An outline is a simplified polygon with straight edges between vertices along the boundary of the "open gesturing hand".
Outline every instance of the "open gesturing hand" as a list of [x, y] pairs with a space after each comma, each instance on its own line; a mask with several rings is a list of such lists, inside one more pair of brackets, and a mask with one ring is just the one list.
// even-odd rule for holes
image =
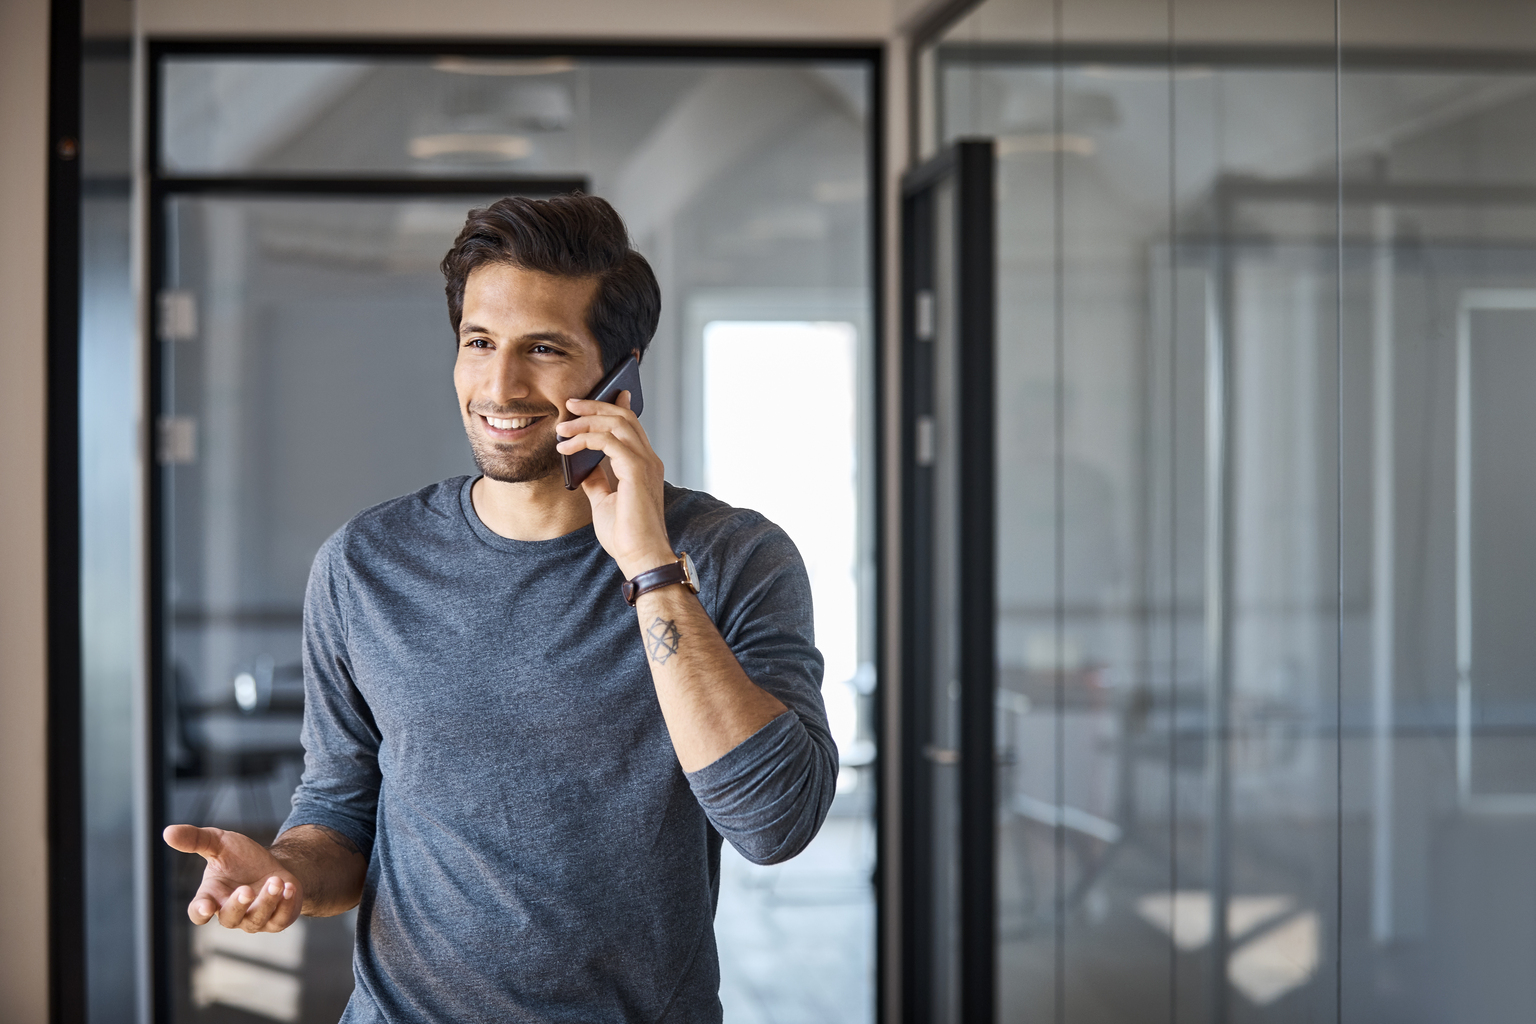
[[250, 932], [277, 932], [286, 928], [298, 918], [303, 901], [302, 884], [266, 848], [243, 834], [211, 827], [201, 828], [190, 825], [171, 825], [162, 833], [167, 844], [178, 851], [199, 854], [206, 862], [203, 879], [188, 908], [188, 916], [195, 925], [203, 925], [216, 916], [222, 926]]

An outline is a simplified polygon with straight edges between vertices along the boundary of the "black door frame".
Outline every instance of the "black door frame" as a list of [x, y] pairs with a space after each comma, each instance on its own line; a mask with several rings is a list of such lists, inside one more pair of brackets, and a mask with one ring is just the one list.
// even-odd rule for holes
[[[887, 677], [884, 612], [884, 443], [878, 424], [883, 403], [884, 219], [884, 47], [877, 45], [607, 43], [590, 41], [442, 40], [419, 41], [288, 39], [216, 40], [149, 40], [146, 48], [147, 258], [147, 294], [158, 296], [165, 280], [167, 202], [180, 195], [212, 195], [248, 198], [288, 196], [428, 196], [505, 194], [552, 195], [587, 187], [584, 179], [572, 177], [511, 177], [485, 178], [357, 175], [167, 175], [162, 164], [162, 70], [165, 56], [292, 56], [417, 57], [448, 54], [486, 58], [564, 57], [752, 61], [859, 61], [869, 66], [870, 86], [867, 139], [872, 400], [867, 414], [873, 423], [875, 587], [877, 681], [873, 704], [881, 707], [881, 680]], [[149, 840], [150, 985], [154, 1019], [169, 1020], [173, 996], [168, 941], [169, 850], [158, 837], [167, 820], [164, 771], [166, 750], [164, 633], [166, 624], [163, 572], [164, 473], [152, 451], [146, 464], [146, 645], [149, 736], [147, 745]], [[163, 405], [158, 301], [145, 303], [144, 409], [157, 419]], [[876, 956], [875, 1021], [885, 1020], [883, 980], [888, 970], [883, 942], [885, 910], [878, 853], [871, 884], [877, 910], [870, 940]], [[875, 715], [874, 825], [880, 836], [887, 802], [880, 780], [884, 725]], [[78, 986], [83, 955], [70, 961], [66, 983]], [[75, 413], [73, 380], [66, 413]], [[73, 690], [78, 715], [78, 677]], [[77, 752], [75, 792], [79, 792]], [[83, 926], [77, 942], [83, 949]]]
[[[960, 1020], [968, 1024], [992, 1024], [996, 1006], [995, 807], [995, 471], [994, 416], [995, 220], [993, 143], [989, 140], [961, 140], [903, 177], [901, 218], [901, 560], [903, 585], [900, 628], [903, 683], [900, 698], [900, 852], [902, 1021], [929, 1024], [932, 1018], [934, 961], [930, 940], [938, 913], [932, 890], [934, 809], [929, 774], [932, 763], [956, 764], [959, 772], [958, 905]], [[930, 430], [935, 400], [931, 305], [936, 272], [934, 225], [939, 184], [953, 182], [956, 357], [959, 494], [937, 495], [924, 432]], [[959, 652], [959, 750], [935, 752], [926, 745], [924, 728], [933, 704], [932, 583], [941, 570], [957, 575], [959, 608], [956, 630]], [[957, 506], [956, 566], [936, 566], [932, 533], [934, 502], [948, 499]]]
[[86, 978], [84, 789], [81, 511], [79, 406], [81, 245], [82, 7], [80, 0], [51, 0], [49, 40], [46, 230], [46, 476], [45, 480], [46, 636], [46, 822], [48, 855], [46, 932], [49, 1018], [55, 1024], [86, 1020]]

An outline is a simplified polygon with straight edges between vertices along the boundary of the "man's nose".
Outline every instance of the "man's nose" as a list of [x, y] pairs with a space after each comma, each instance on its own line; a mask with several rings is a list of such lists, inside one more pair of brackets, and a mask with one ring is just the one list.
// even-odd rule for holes
[[526, 365], [523, 361], [505, 353], [498, 353], [493, 365], [489, 382], [491, 393], [490, 397], [499, 402], [525, 398], [532, 394]]

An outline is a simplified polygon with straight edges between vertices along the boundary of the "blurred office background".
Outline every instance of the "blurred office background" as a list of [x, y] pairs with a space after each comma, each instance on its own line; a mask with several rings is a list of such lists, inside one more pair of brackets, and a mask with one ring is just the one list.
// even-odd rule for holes
[[[1536, 347], [1536, 171], [1531, 148], [1536, 82], [1520, 49], [1536, 43], [1529, 11], [1476, 7], [1485, 30], [1500, 24], [1506, 49], [1441, 46], [1410, 26], [1423, 7], [1335, 4], [1122, 6], [986, 0], [949, 26], [920, 53], [923, 154], [961, 139], [989, 139], [995, 159], [996, 655], [996, 1019], [1000, 1021], [1520, 1021], [1536, 1003], [1536, 896], [1528, 855], [1536, 836], [1536, 746], [1531, 631]], [[959, 1019], [967, 968], [938, 956], [919, 996], [937, 1019]]]
[[[36, 1021], [51, 978], [56, 1020], [334, 1021], [350, 993], [350, 915], [260, 937], [189, 926], [183, 910], [201, 867], [158, 847], [158, 827], [182, 819], [271, 836], [300, 770], [299, 602], [314, 549], [356, 510], [471, 468], [448, 382], [453, 352], [436, 265], [471, 205], [580, 188], [614, 200], [661, 280], [666, 311], [644, 369], [648, 429], [674, 481], [762, 511], [786, 527], [810, 566], [841, 771], [832, 818], [808, 852], [774, 869], [727, 856], [717, 921], [727, 1022], [1526, 1022], [1536, 998], [1536, 682], [1534, 678], [1536, 452], [1536, 10], [1496, 2], [1168, 0], [894, 0], [534, 5], [185, 4], [179, 0], [89, 0], [79, 32], [78, 376], [50, 385], [7, 334], [8, 477], [43, 481], [36, 398], [78, 412], [78, 679], [53, 652], [53, 720], [77, 693], [79, 787], [52, 761], [53, 813], [77, 813], [81, 843], [49, 851], [54, 888], [25, 829], [4, 840], [7, 871], [47, 895], [10, 894], [0, 1017]], [[41, 604], [41, 514], [6, 498], [6, 763], [13, 780], [41, 778], [42, 640], [27, 611]], [[0, 34], [47, 52], [47, 25], [14, 4]], [[41, 823], [47, 803], [18, 780], [4, 796], [8, 820]], [[988, 473], [963, 473], [977, 395], [991, 449]], [[988, 318], [962, 306], [984, 249]], [[991, 524], [983, 545], [963, 530], [980, 495]], [[962, 621], [977, 579], [987, 586], [985, 623]], [[979, 816], [965, 798], [980, 769], [990, 801]], [[7, 302], [37, 301], [12, 273]]]

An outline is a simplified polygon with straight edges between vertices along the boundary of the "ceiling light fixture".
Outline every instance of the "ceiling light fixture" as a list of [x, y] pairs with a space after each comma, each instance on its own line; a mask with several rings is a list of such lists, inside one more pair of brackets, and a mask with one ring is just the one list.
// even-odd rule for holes
[[451, 156], [513, 160], [528, 156], [533, 148], [529, 139], [518, 135], [487, 133], [445, 133], [413, 137], [409, 143], [409, 153], [414, 159], [427, 160]]
[[457, 74], [503, 76], [529, 76], [565, 73], [575, 70], [576, 64], [574, 60], [564, 57], [520, 60], [505, 60], [448, 56], [440, 56], [434, 60], [432, 65], [435, 70]]

